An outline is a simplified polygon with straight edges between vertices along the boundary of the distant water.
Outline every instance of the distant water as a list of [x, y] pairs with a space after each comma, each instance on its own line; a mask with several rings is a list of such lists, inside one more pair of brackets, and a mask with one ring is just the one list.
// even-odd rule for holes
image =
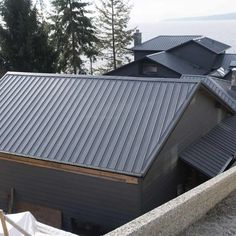
[[222, 21], [218, 20], [211, 20], [209, 21], [164, 21], [151, 24], [142, 24], [136, 25], [140, 30], [143, 34], [143, 41], [150, 39], [159, 35], [180, 35], [187, 34], [202, 35], [210, 37], [214, 39], [225, 43], [233, 47], [226, 52], [236, 53], [236, 20], [226, 20]]

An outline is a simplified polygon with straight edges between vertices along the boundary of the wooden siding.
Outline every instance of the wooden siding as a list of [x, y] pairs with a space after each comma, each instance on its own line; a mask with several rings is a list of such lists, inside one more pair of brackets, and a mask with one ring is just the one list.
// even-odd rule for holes
[[205, 91], [200, 90], [195, 96], [174, 130], [147, 174], [142, 185], [142, 211], [146, 212], [163, 203], [177, 196], [177, 185], [185, 183], [186, 171], [183, 164], [179, 162], [178, 153], [185, 148], [191, 143], [208, 132], [212, 128], [225, 117], [227, 113], [220, 108], [215, 108], [215, 101], [207, 95]]
[[90, 176], [94, 176], [100, 178], [107, 179], [113, 181], [123, 182], [131, 184], [138, 184], [138, 179], [139, 178], [130, 176], [117, 173], [110, 172], [96, 169], [88, 168], [66, 164], [60, 163], [53, 161], [40, 160], [35, 158], [25, 157], [14, 154], [12, 154], [4, 153], [0, 152], [0, 160], [7, 160], [13, 162], [20, 163], [32, 166], [40, 167], [57, 170], [78, 174]]
[[[101, 226], [106, 232], [119, 226], [136, 217], [141, 214], [140, 207], [140, 200], [139, 202], [140, 190], [139, 185], [116, 182], [104, 179], [88, 176], [64, 172], [56, 170], [30, 166], [28, 165], [2, 160], [0, 162], [0, 188], [2, 192], [9, 192], [11, 187], [15, 189], [15, 204], [18, 202], [24, 202], [43, 206], [62, 211], [62, 223], [63, 229], [71, 231], [71, 219], [73, 218], [82, 223], [90, 223]], [[0, 208], [7, 209], [6, 201], [0, 201]]]

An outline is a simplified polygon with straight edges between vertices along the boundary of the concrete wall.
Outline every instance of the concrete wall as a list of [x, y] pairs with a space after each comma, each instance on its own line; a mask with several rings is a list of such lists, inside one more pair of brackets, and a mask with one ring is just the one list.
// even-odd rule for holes
[[107, 234], [106, 236], [141, 236], [145, 235], [154, 236], [158, 235], [167, 236], [172, 236], [176, 235], [180, 233], [189, 226], [198, 220], [203, 216], [218, 203], [222, 201], [226, 197], [233, 191], [236, 189], [236, 166], [212, 179], [182, 195], [151, 211], [129, 223]]
[[179, 162], [178, 153], [180, 152], [189, 145], [208, 132], [226, 116], [226, 112], [220, 108], [216, 108], [214, 99], [208, 95], [204, 90], [198, 91], [169, 138], [145, 177], [142, 184], [142, 212], [144, 213], [156, 207], [177, 196], [177, 186], [186, 182], [186, 177], [187, 169]]

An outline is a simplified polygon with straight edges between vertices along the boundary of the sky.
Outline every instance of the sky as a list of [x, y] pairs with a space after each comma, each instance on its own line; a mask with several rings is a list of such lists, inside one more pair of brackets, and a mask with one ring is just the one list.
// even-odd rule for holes
[[153, 23], [158, 22], [162, 20], [173, 18], [191, 17], [198, 16], [221, 14], [236, 12], [236, 0], [130, 0], [130, 2], [133, 6], [131, 13], [131, 24], [148, 23]]
[[[141, 23], [154, 23], [162, 21], [168, 19], [187, 17], [204, 16], [229, 13], [236, 12], [236, 0], [123, 0], [129, 2], [132, 7], [130, 16], [131, 18], [130, 22], [133, 27]], [[92, 3], [99, 3], [100, 0], [83, 0]], [[44, 0], [45, 5], [47, 5], [48, 0]], [[35, 2], [40, 0], [32, 0]]]
[[[125, 1], [129, 1], [132, 6], [130, 17], [130, 21], [129, 28], [135, 28], [139, 29], [143, 34], [143, 40], [146, 40], [159, 34], [204, 34], [214, 37], [216, 32], [224, 30], [228, 36], [228, 31], [236, 30], [234, 25], [227, 23], [227, 25], [221, 23], [221, 26], [218, 22], [211, 26], [211, 22], [208, 22], [208, 25], [204, 22], [199, 23], [196, 27], [182, 27], [179, 23], [175, 28], [172, 24], [164, 20], [170, 19], [174, 19], [186, 17], [193, 17], [214, 15], [231, 13], [236, 11], [236, 0], [123, 0]], [[80, 0], [85, 1], [92, 3], [92, 9], [95, 10], [94, 3], [99, 3], [101, 0]], [[45, 5], [50, 9], [48, 5], [49, 0], [44, 0]], [[231, 36], [233, 39], [236, 31]], [[225, 34], [221, 32], [221, 35]], [[236, 39], [234, 43], [236, 45]], [[32, 0], [35, 1], [40, 1], [38, 0]]]
[[[139, 29], [142, 34], [142, 40], [143, 42], [159, 35], [184, 35], [188, 34], [197, 35], [204, 35], [231, 45], [232, 47], [230, 52], [236, 53], [236, 20], [232, 21], [194, 21], [165, 21], [169, 19], [175, 19], [187, 17], [193, 17], [217, 15], [232, 13], [236, 13], [236, 0], [123, 0], [125, 1], [129, 1], [132, 6], [132, 11], [131, 9], [129, 28], [133, 28]], [[95, 10], [94, 5], [102, 0], [80, 0], [91, 3], [92, 10]], [[43, 0], [45, 5], [45, 11], [50, 11], [51, 8], [49, 2], [52, 0]], [[32, 0], [34, 3], [41, 0]]]

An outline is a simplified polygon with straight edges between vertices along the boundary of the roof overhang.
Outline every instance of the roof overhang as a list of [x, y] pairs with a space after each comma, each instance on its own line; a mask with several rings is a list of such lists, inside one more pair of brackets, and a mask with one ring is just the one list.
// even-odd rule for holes
[[236, 116], [232, 116], [222, 121], [217, 125], [209, 132], [207, 134], [196, 141], [180, 153], [180, 159], [186, 163], [206, 176], [212, 178], [226, 170], [232, 163], [235, 157], [236, 145], [236, 134], [235, 130], [236, 124]]
[[130, 176], [122, 174], [116, 173], [111, 172], [99, 169], [84, 167], [76, 165], [71, 165], [67, 163], [58, 162], [50, 160], [44, 159], [45, 160], [39, 159], [35, 157], [26, 156], [0, 151], [0, 161], [5, 161], [17, 163], [30, 166], [41, 168], [51, 169], [54, 170], [67, 172], [80, 175], [84, 175], [94, 177], [110, 180], [110, 181], [123, 182], [129, 184], [138, 184], [139, 182], [139, 178], [134, 176]]

